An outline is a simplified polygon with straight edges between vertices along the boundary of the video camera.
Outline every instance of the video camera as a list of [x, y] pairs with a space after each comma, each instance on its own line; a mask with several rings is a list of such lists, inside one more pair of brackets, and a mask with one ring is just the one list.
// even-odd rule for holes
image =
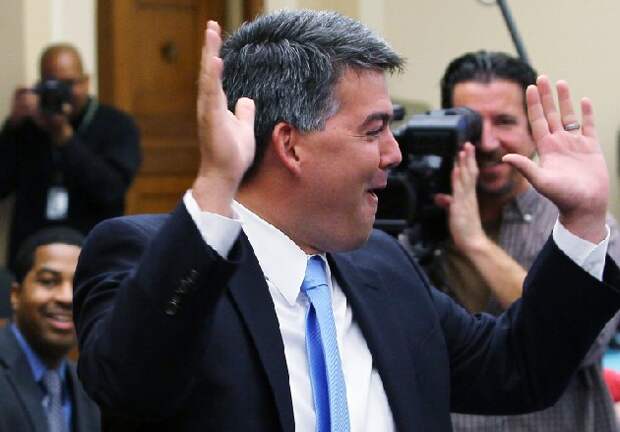
[[43, 80], [35, 86], [34, 90], [39, 96], [39, 109], [45, 114], [62, 114], [64, 105], [71, 102], [73, 91], [71, 83], [61, 80], [49, 79], [51, 80]]
[[434, 195], [438, 193], [451, 194], [451, 174], [456, 156], [466, 142], [479, 143], [482, 129], [482, 121], [480, 115], [475, 111], [465, 107], [457, 107], [433, 111], [412, 116], [404, 125], [393, 131], [394, 136], [399, 144], [403, 159], [400, 165], [392, 169], [389, 175], [387, 188], [379, 194], [379, 206], [375, 223], [375, 227], [396, 236], [406, 234], [415, 256], [418, 260], [423, 261], [430, 259], [439, 242], [447, 237], [448, 231], [445, 211], [434, 203]]

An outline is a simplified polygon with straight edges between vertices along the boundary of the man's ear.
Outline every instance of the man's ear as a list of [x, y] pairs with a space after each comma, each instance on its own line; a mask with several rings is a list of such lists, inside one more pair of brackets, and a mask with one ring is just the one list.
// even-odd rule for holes
[[299, 142], [299, 133], [295, 127], [285, 122], [281, 122], [276, 124], [272, 132], [272, 136], [271, 145], [276, 158], [281, 163], [289, 170], [294, 173], [299, 173], [299, 158], [297, 152], [297, 145]]
[[19, 298], [21, 293], [22, 287], [20, 284], [15, 281], [14, 280], [11, 284], [10, 291], [10, 300], [13, 313], [14, 312], [16, 312], [19, 307], [20, 300]]

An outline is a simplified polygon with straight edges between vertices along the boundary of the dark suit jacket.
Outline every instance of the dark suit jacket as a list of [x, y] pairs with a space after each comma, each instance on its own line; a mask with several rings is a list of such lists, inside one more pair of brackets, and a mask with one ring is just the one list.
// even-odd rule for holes
[[[82, 251], [75, 282], [74, 310], [81, 350], [78, 370], [88, 392], [102, 407], [108, 430], [191, 431], [294, 431], [294, 422], [286, 361], [275, 310], [262, 272], [246, 236], [241, 232], [227, 260], [220, 257], [204, 242], [182, 204], [172, 215], [142, 216], [116, 219], [102, 223], [91, 233]], [[498, 319], [486, 315], [472, 316], [439, 291], [434, 290], [397, 242], [384, 234], [374, 231], [365, 247], [349, 253], [327, 254], [332, 269], [347, 297], [379, 371], [398, 431], [450, 431], [450, 410], [495, 414], [536, 410], [553, 403], [600, 330], [620, 306], [619, 271], [611, 259], [607, 259], [604, 283], [599, 283], [572, 262], [550, 240], [527, 278], [524, 297]]]
[[[6, 326], [0, 330], [0, 432], [48, 432], [47, 420], [41, 403], [44, 393], [40, 386], [34, 380], [30, 366], [26, 357], [10, 328]], [[88, 398], [77, 378], [75, 366], [70, 364], [68, 377], [73, 396], [73, 432], [96, 432], [100, 430], [100, 417], [98, 408], [93, 401]]]

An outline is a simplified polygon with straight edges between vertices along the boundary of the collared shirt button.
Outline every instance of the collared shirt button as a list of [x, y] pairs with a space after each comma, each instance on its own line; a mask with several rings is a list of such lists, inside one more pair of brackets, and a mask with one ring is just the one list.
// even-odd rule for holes
[[532, 221], [533, 220], [533, 216], [531, 214], [527, 213], [523, 215], [523, 220], [528, 223]]

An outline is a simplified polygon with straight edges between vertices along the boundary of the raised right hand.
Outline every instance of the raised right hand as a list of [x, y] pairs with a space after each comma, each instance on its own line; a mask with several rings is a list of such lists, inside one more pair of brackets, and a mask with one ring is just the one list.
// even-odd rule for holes
[[228, 110], [226, 96], [223, 91], [221, 78], [223, 69], [223, 60], [218, 56], [222, 42], [220, 26], [214, 21], [208, 21], [205, 33], [205, 44], [203, 45], [197, 105], [198, 134], [201, 158], [198, 174], [192, 189], [193, 196], [202, 210], [221, 214], [227, 216], [231, 214], [230, 206], [245, 172], [253, 161], [255, 152], [254, 125], [255, 102], [248, 98], [241, 98], [237, 101], [234, 114]]

